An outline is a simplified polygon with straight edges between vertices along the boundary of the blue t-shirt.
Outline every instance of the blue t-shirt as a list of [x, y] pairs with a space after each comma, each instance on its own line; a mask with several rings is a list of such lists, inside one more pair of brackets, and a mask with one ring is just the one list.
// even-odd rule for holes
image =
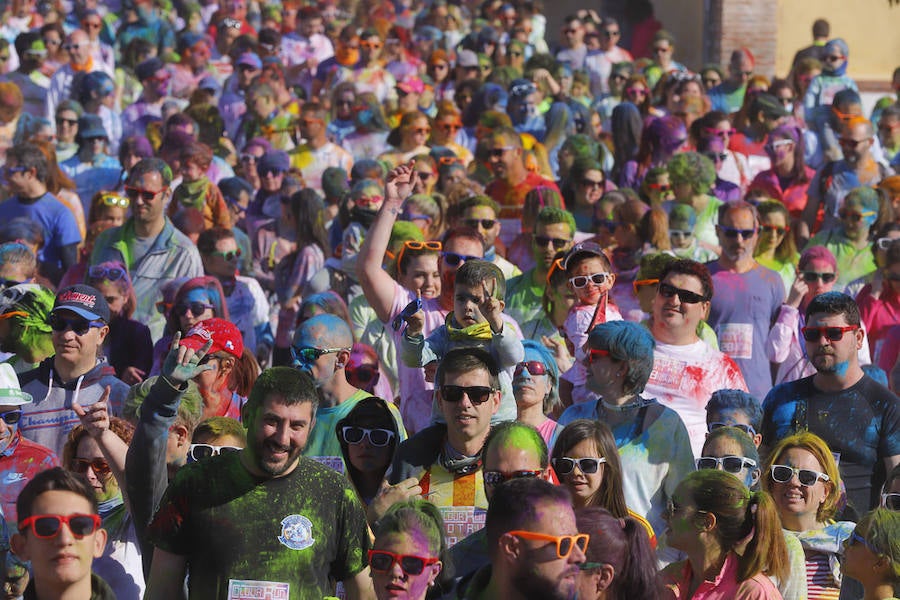
[[717, 260], [706, 264], [712, 277], [714, 293], [707, 322], [715, 330], [721, 351], [730, 356], [740, 368], [750, 393], [760, 401], [769, 392], [773, 383], [769, 361], [764, 350], [768, 333], [777, 316], [785, 296], [784, 285], [779, 274], [772, 270], [758, 265], [749, 271], [740, 274], [725, 270]]
[[17, 197], [13, 197], [0, 204], [0, 222], [7, 223], [14, 218], [26, 217], [40, 224], [42, 228], [44, 237], [44, 245], [38, 255], [38, 260], [42, 262], [57, 268], [61, 268], [61, 248], [73, 244], [77, 244], [82, 241], [81, 234], [72, 212], [54, 196], [48, 192], [35, 201], [28, 203], [23, 202]]
[[849, 388], [839, 392], [825, 392], [816, 388], [813, 382], [815, 375], [776, 386], [765, 399], [762, 432], [764, 445], [771, 449], [778, 440], [798, 432], [807, 430], [821, 437], [839, 460], [839, 468], [851, 507], [860, 515], [878, 505], [880, 490], [885, 478], [883, 466], [878, 463], [887, 457], [900, 455], [900, 398], [868, 376], [863, 376], [861, 380]]

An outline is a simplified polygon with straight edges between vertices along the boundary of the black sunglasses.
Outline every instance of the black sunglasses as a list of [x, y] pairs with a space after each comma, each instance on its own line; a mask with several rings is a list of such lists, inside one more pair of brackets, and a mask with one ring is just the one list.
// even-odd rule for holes
[[848, 325], [850, 326], [819, 327], [814, 327], [808, 326], [801, 329], [802, 334], [805, 340], [809, 342], [818, 342], [823, 335], [827, 340], [833, 342], [840, 341], [846, 332], [859, 329], [859, 325]]
[[8, 425], [13, 425], [17, 424], [20, 420], [22, 415], [22, 409], [16, 409], [1, 413], [0, 414], [0, 418]]
[[70, 328], [77, 336], [83, 336], [92, 328], [99, 328], [104, 326], [105, 322], [101, 320], [95, 320], [89, 321], [85, 319], [67, 319], [56, 313], [51, 313], [47, 319], [47, 323], [54, 332], [63, 332]]
[[456, 267], [469, 260], [481, 260], [483, 257], [479, 257], [443, 251], [441, 255], [445, 263], [449, 266]]
[[825, 283], [830, 283], [836, 279], [836, 273], [823, 273], [811, 271], [804, 271], [802, 274], [803, 281], [807, 283], [811, 283], [815, 282], [820, 279]]
[[555, 250], [560, 250], [564, 248], [573, 241], [572, 240], [557, 238], [553, 238], [546, 236], [541, 236], [535, 235], [534, 240], [537, 246], [541, 248], [546, 248], [548, 244], [552, 244]]
[[709, 298], [691, 291], [678, 288], [666, 283], [660, 283], [658, 289], [658, 293], [665, 298], [671, 298], [677, 295], [680, 302], [687, 304], [694, 304], [708, 301]]
[[452, 403], [459, 403], [462, 399], [464, 393], [473, 405], [480, 405], [488, 401], [494, 391], [490, 386], [467, 386], [443, 385], [441, 388], [441, 396], [443, 400]]
[[208, 309], [213, 311], [215, 307], [211, 304], [200, 302], [190, 302], [176, 305], [172, 310], [176, 317], [180, 317], [185, 316], [189, 310], [193, 316], [198, 316]]
[[494, 219], [467, 219], [463, 221], [465, 225], [476, 230], [480, 224], [482, 228], [486, 230], [493, 228], [498, 221]]
[[739, 233], [744, 240], [748, 239], [752, 237], [757, 233], [757, 229], [740, 229], [719, 225], [719, 229], [727, 238], [736, 239]]

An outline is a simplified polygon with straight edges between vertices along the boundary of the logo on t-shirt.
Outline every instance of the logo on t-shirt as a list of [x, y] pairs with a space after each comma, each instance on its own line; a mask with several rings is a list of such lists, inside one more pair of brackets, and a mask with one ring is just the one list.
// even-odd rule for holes
[[304, 516], [300, 515], [291, 515], [286, 517], [281, 521], [282, 529], [281, 534], [278, 538], [279, 542], [290, 549], [297, 550], [303, 550], [313, 545], [316, 542], [312, 535], [312, 522]]

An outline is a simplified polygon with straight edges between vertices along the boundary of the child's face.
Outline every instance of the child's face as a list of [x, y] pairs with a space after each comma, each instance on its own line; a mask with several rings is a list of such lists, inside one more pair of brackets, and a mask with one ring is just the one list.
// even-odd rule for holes
[[573, 81], [572, 85], [571, 94], [573, 97], [578, 98], [588, 95], [588, 90], [584, 83], [579, 81]]
[[111, 315], [121, 316], [126, 301], [126, 297], [120, 290], [117, 284], [107, 281], [96, 283], [96, 288], [104, 297], [108, 303]]
[[127, 209], [116, 206], [107, 206], [100, 211], [96, 222], [106, 222], [111, 224], [111, 226], [116, 227], [123, 224], [127, 215]]
[[486, 321], [480, 310], [483, 301], [485, 296], [485, 287], [481, 285], [474, 287], [458, 283], [454, 287], [454, 318], [460, 326], [465, 327]]
[[[599, 257], [593, 256], [582, 260], [568, 271], [569, 280], [568, 285], [575, 295], [577, 302], [582, 305], [596, 305], [600, 300], [601, 296], [611, 288], [615, 280], [615, 275], [611, 273], [606, 263]], [[581, 276], [588, 277], [587, 284], [582, 287], [576, 287], [571, 280]], [[606, 275], [606, 279], [603, 283], [598, 285], [591, 280], [590, 276], [601, 273]]]
[[184, 180], [190, 182], [198, 181], [205, 173], [203, 169], [196, 163], [192, 161], [187, 161], [182, 164], [181, 173]]
[[679, 230], [674, 230], [670, 229], [669, 232], [670, 241], [674, 249], [685, 249], [690, 247], [693, 239], [692, 233]]

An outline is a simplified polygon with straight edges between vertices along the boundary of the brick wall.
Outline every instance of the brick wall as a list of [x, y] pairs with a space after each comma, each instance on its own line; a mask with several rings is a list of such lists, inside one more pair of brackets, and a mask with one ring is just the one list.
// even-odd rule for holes
[[740, 47], [748, 47], [756, 58], [755, 72], [771, 77], [775, 74], [777, 35], [777, 9], [778, 0], [709, 0], [706, 25], [706, 46], [704, 54], [708, 61], [727, 65], [731, 52]]

